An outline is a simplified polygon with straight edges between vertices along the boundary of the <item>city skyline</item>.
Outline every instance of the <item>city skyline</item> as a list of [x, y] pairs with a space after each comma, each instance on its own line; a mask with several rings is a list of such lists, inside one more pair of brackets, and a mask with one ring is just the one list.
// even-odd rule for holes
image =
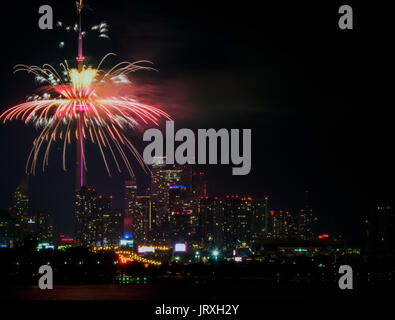
[[[274, 207], [296, 209], [303, 205], [303, 195], [306, 188], [311, 190], [315, 211], [320, 214], [320, 221], [332, 234], [338, 232], [358, 243], [360, 239], [360, 221], [378, 206], [392, 202], [393, 187], [390, 182], [394, 174], [391, 155], [378, 156], [391, 142], [391, 125], [385, 123], [391, 118], [386, 107], [386, 63], [389, 57], [378, 53], [372, 46], [367, 48], [359, 32], [350, 45], [351, 34], [339, 34], [324, 8], [309, 9], [318, 28], [309, 28], [311, 22], [296, 20], [292, 12], [303, 13], [297, 5], [285, 12], [284, 24], [273, 33], [268, 31], [273, 18], [267, 13], [278, 9], [275, 4], [268, 6], [263, 20], [256, 15], [234, 25], [235, 17], [239, 18], [239, 12], [232, 10], [219, 22], [215, 18], [222, 8], [213, 7], [205, 26], [198, 22], [207, 14], [202, 8], [184, 15], [180, 14], [184, 7], [173, 4], [164, 7], [162, 14], [156, 12], [153, 4], [146, 5], [119, 3], [109, 8], [102, 4], [95, 3], [93, 12], [86, 12], [87, 24], [105, 19], [110, 23], [111, 41], [98, 42], [88, 38], [84, 44], [86, 52], [105, 53], [114, 49], [122, 56], [134, 58], [146, 57], [156, 62], [160, 72], [153, 79], [146, 75], [139, 75], [136, 79], [138, 85], [136, 94], [151, 102], [155, 99], [175, 115], [177, 128], [252, 128], [252, 172], [246, 177], [230, 177], [230, 166], [210, 166], [201, 169], [214, 177], [212, 187], [217, 195], [239, 192], [257, 197], [270, 196]], [[46, 61], [56, 61], [58, 57], [74, 59], [77, 47], [66, 42], [65, 48], [58, 48], [59, 32], [44, 32], [36, 28], [36, 20], [29, 15], [37, 10], [34, 3], [27, 6], [14, 30], [15, 36], [4, 35], [11, 45], [4, 49], [4, 72], [1, 76], [2, 91], [1, 107], [15, 103], [15, 96], [22, 97], [35, 89], [35, 84], [27, 84], [24, 75], [11, 76], [12, 66], [23, 61], [40, 64]], [[51, 165], [44, 176], [41, 172], [33, 178], [32, 192], [36, 194], [32, 207], [52, 209], [58, 223], [71, 230], [74, 175], [72, 171], [65, 173]], [[22, 176], [29, 145], [25, 143], [33, 134], [34, 130], [16, 125], [0, 126], [2, 150], [7, 150], [9, 156], [1, 159], [2, 170], [0, 207], [6, 207]], [[89, 173], [88, 184], [94, 185], [105, 194], [113, 194], [118, 207], [122, 201], [122, 186], [127, 177], [121, 174], [110, 179], [103, 175], [103, 164], [96, 161], [97, 151], [88, 150]], [[59, 3], [53, 5], [59, 21], [66, 16], [75, 17], [75, 7]], [[349, 77], [339, 78], [337, 68], [344, 63], [344, 55], [358, 58], [349, 61]], [[372, 59], [379, 61], [378, 67], [362, 70], [359, 66]], [[319, 62], [313, 53], [317, 47], [322, 49], [324, 64], [315, 67]], [[145, 186], [148, 179], [142, 172], [136, 172], [138, 183]], [[24, 54], [25, 46], [39, 49]], [[369, 113], [371, 105], [382, 112]], [[385, 46], [385, 35], [377, 39]], [[32, 34], [24, 32], [34, 24]], [[50, 163], [61, 161], [54, 155]], [[143, 149], [142, 141], [137, 141], [139, 150]], [[358, 95], [362, 87], [366, 98]], [[371, 40], [372, 31], [364, 35]], [[259, 41], [264, 33], [266, 42]], [[72, 151], [69, 159], [76, 159]], [[158, 41], [165, 45], [158, 48]], [[189, 42], [187, 36], [193, 34]]]
[[[227, 243], [225, 229], [238, 230], [238, 226], [244, 226], [224, 247], [245, 241], [250, 245], [257, 239], [290, 240], [309, 240], [318, 239], [319, 234], [317, 226], [318, 216], [313, 213], [308, 190], [305, 191], [304, 204], [301, 209], [293, 210], [272, 207], [268, 196], [254, 198], [249, 195], [234, 194], [221, 196], [208, 193], [210, 179], [205, 172], [193, 170], [194, 165], [167, 165], [161, 160], [151, 166], [152, 177], [151, 184], [143, 189], [138, 187], [135, 179], [125, 181], [124, 188], [123, 207], [114, 206], [114, 195], [104, 195], [93, 186], [85, 186], [76, 192], [73, 215], [74, 225], [73, 230], [64, 229], [57, 225], [57, 233], [53, 235], [53, 215], [51, 219], [51, 243], [58, 243], [58, 235], [73, 237], [77, 246], [99, 246], [108, 245], [117, 248], [121, 239], [130, 238], [134, 240], [135, 245], [171, 245], [176, 242], [195, 243], [202, 243], [215, 234], [221, 233], [221, 241], [215, 243]], [[12, 202], [7, 210], [10, 216], [19, 219], [31, 220], [38, 214], [31, 209], [31, 200], [29, 196], [29, 178], [27, 174], [14, 193]], [[179, 224], [177, 214], [190, 218], [189, 227], [183, 223]], [[227, 213], [226, 207], [234, 202], [238, 207]], [[343, 235], [331, 234], [330, 238], [341, 239]], [[23, 243], [21, 238], [11, 246]], [[112, 234], [104, 235], [105, 229]], [[223, 231], [214, 231], [219, 227]], [[41, 210], [38, 216], [45, 213]], [[235, 219], [230, 217], [236, 213]]]

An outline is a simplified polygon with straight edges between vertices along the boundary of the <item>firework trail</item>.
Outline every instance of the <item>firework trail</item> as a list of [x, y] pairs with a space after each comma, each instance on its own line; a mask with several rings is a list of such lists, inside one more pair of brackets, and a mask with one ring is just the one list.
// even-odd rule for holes
[[[35, 66], [17, 65], [14, 72], [21, 71], [26, 71], [35, 75], [36, 80], [44, 84], [40, 89], [41, 95], [32, 96], [25, 102], [10, 108], [0, 115], [0, 119], [3, 123], [14, 120], [23, 120], [26, 124], [31, 123], [42, 130], [34, 142], [26, 164], [26, 172], [35, 173], [40, 153], [44, 153], [43, 160], [43, 171], [47, 165], [51, 146], [58, 141], [63, 144], [63, 169], [66, 170], [66, 148], [74, 140], [78, 142], [88, 140], [97, 145], [100, 150], [107, 172], [111, 175], [105, 149], [114, 160], [119, 173], [121, 169], [118, 158], [121, 157], [130, 175], [135, 175], [125, 151], [129, 150], [139, 162], [143, 168], [147, 169], [145, 163], [132, 143], [124, 133], [129, 129], [141, 125], [157, 125], [160, 118], [171, 119], [167, 113], [157, 108], [142, 104], [129, 97], [110, 96], [107, 92], [117, 92], [120, 86], [129, 82], [127, 77], [129, 73], [141, 70], [156, 70], [150, 66], [151, 62], [144, 60], [133, 62], [122, 62], [105, 71], [100, 68], [104, 60], [113, 53], [109, 53], [103, 58], [96, 69], [84, 66], [81, 70], [69, 68], [67, 61], [59, 65], [63, 68], [60, 73], [52, 65], [46, 64], [41, 67]], [[84, 153], [83, 157], [83, 167], [87, 170]]]

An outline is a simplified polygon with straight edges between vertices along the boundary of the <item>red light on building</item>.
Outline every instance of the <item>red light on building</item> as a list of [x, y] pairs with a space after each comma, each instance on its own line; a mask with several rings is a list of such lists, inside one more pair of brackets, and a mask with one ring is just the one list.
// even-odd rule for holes
[[264, 199], [266, 202], [268, 199], [267, 195]]
[[62, 235], [60, 235], [60, 238], [64, 238], [65, 237], [62, 233]]
[[102, 197], [100, 194], [98, 198], [101, 199]]
[[275, 211], [274, 210], [270, 210], [270, 214], [273, 216], [275, 213]]
[[111, 194], [109, 198], [112, 199], [113, 197]]
[[329, 237], [328, 234], [322, 234], [317, 237], [320, 239], [328, 238]]
[[74, 238], [62, 238], [61, 241], [65, 242], [69, 242], [74, 241]]
[[301, 209], [300, 212], [303, 213], [304, 211], [304, 209]]
[[246, 199], [251, 200], [252, 200], [252, 197], [249, 197]]

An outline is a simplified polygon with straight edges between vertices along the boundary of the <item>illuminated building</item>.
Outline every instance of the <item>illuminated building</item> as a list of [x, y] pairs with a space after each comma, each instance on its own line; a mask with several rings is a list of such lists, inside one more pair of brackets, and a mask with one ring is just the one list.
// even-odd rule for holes
[[33, 240], [44, 241], [53, 241], [53, 224], [50, 216], [42, 212], [36, 215], [30, 214], [29, 201], [29, 176], [26, 175], [16, 189], [13, 195], [12, 202], [7, 215], [5, 215], [0, 220], [0, 229], [2, 229], [0, 237], [4, 238], [0, 242], [4, 242], [9, 246], [15, 246], [15, 247], [23, 245], [25, 239], [29, 238]]
[[129, 180], [125, 181], [124, 192], [124, 231], [123, 229], [124, 234], [132, 234], [133, 215], [136, 209], [136, 200], [137, 190], [136, 179], [131, 179], [133, 180]]
[[270, 219], [269, 218], [268, 201], [268, 197], [265, 197], [264, 200], [254, 200], [253, 202], [252, 219], [251, 224], [252, 238], [253, 240], [258, 239], [264, 239], [268, 237], [268, 235], [271, 231], [271, 227], [269, 224]]
[[10, 212], [7, 210], [1, 210], [0, 213], [0, 247], [7, 247], [11, 248], [14, 247], [15, 231], [15, 218], [11, 216]]
[[143, 196], [136, 196], [135, 203], [135, 209], [133, 212], [132, 221], [133, 219], [132, 229], [133, 237], [135, 243], [140, 244], [144, 244], [154, 242], [156, 242], [155, 235], [153, 232], [153, 228], [155, 225], [155, 218], [152, 211], [152, 207], [151, 196]]
[[193, 192], [193, 174], [192, 165], [188, 164], [184, 164], [186, 165], [178, 165], [177, 167], [181, 170], [180, 175], [180, 180], [181, 184], [185, 186], [188, 196], [192, 196]]
[[198, 218], [197, 235], [201, 246], [209, 250], [216, 248], [222, 248], [224, 240], [224, 234], [223, 213], [224, 209], [222, 205], [223, 201], [217, 197], [202, 196], [199, 201], [198, 208]]
[[37, 232], [38, 240], [41, 242], [46, 242], [53, 243], [54, 238], [53, 221], [52, 217], [48, 214], [42, 212], [37, 215]]
[[13, 195], [12, 204], [11, 209], [10, 207], [11, 214], [15, 221], [15, 245], [18, 246], [22, 244], [24, 239], [29, 233], [33, 219], [29, 215], [29, 176], [25, 175], [21, 182], [17, 187]]
[[96, 228], [96, 201], [97, 197], [96, 190], [92, 188], [83, 187], [76, 193], [75, 214], [75, 241], [77, 246], [95, 246]]
[[268, 206], [268, 199], [266, 196], [264, 200], [254, 199], [248, 196], [244, 197], [236, 195], [228, 195], [225, 197], [215, 197], [201, 196], [198, 205], [198, 212], [197, 235], [201, 246], [210, 249], [220, 248], [221, 250], [230, 251], [242, 247], [249, 247], [251, 243], [257, 240], [266, 239], [269, 228], [268, 217], [269, 213]]
[[181, 175], [182, 171], [174, 165], [165, 165], [165, 157], [157, 157], [151, 168], [152, 176], [150, 192], [152, 203], [152, 212], [155, 217], [155, 228], [154, 228], [156, 244], [170, 244], [170, 234], [169, 230], [170, 226], [169, 197], [169, 186], [179, 184], [181, 180]]
[[313, 216], [313, 211], [310, 205], [309, 198], [309, 192], [307, 189], [305, 192], [305, 208], [301, 210], [298, 219], [297, 223], [298, 225], [298, 234], [300, 239], [303, 240], [309, 240], [314, 239], [315, 227], [317, 222], [317, 218]]
[[170, 225], [171, 229], [170, 236], [172, 243], [186, 242], [190, 243], [195, 240], [197, 217], [196, 213], [197, 211], [197, 204], [195, 199], [189, 196], [190, 194], [185, 186], [181, 185], [174, 185], [169, 187], [169, 193]]
[[244, 243], [250, 243], [251, 239], [252, 239], [251, 222], [253, 214], [253, 205], [251, 197], [247, 197], [243, 198], [237, 195], [232, 195], [226, 197], [223, 201], [223, 213], [224, 235], [224, 245], [227, 250], [233, 249], [238, 246]]
[[197, 172], [193, 172], [192, 181], [192, 183], [193, 195], [199, 198], [203, 196], [203, 197], [207, 196], [207, 178], [205, 172], [201, 171]]
[[96, 202], [96, 206], [95, 231], [94, 240], [96, 246], [107, 247], [114, 247], [118, 246], [123, 234], [123, 216], [121, 211], [113, 208], [113, 197], [98, 196]]
[[272, 222], [273, 226], [272, 233], [272, 238], [276, 240], [295, 240], [299, 238], [298, 233], [299, 228], [297, 222], [298, 217], [297, 217], [289, 211], [285, 210], [278, 210], [276, 211], [272, 210]]

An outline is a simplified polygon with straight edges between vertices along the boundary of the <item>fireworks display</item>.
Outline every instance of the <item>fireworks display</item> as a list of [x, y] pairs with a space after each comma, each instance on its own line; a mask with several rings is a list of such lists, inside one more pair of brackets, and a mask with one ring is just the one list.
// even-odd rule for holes
[[[47, 85], [41, 87], [43, 94], [32, 97], [33, 100], [19, 104], [9, 109], [0, 115], [3, 122], [19, 119], [27, 123], [34, 123], [38, 128], [42, 128], [40, 135], [35, 139], [26, 166], [26, 170], [34, 174], [40, 150], [44, 149], [43, 170], [48, 163], [48, 159], [51, 146], [55, 141], [63, 141], [63, 169], [66, 170], [66, 149], [73, 139], [77, 140], [88, 139], [99, 146], [106, 168], [110, 175], [110, 170], [104, 149], [108, 148], [119, 172], [121, 170], [115, 151], [121, 156], [130, 174], [134, 174], [132, 168], [124, 150], [128, 148], [144, 167], [143, 160], [131, 142], [125, 134], [128, 128], [132, 128], [140, 124], [153, 124], [158, 125], [158, 118], [163, 117], [170, 119], [169, 115], [160, 109], [142, 104], [131, 98], [106, 95], [106, 92], [117, 92], [117, 86], [128, 83], [127, 74], [138, 70], [153, 70], [148, 61], [122, 62], [116, 65], [107, 71], [101, 70], [100, 66], [109, 53], [103, 59], [97, 68], [85, 67], [80, 72], [76, 69], [69, 68], [67, 62], [61, 64], [63, 77], [59, 75], [55, 68], [47, 64], [42, 67], [19, 65], [15, 66], [15, 71], [26, 71], [35, 75], [37, 80]], [[86, 171], [85, 155], [83, 155], [84, 165]]]
[[[106, 58], [114, 54], [110, 53], [105, 56], [96, 68], [83, 66], [82, 42], [84, 34], [81, 27], [81, 12], [84, 7], [82, 0], [76, 2], [79, 21], [73, 28], [78, 34], [78, 68], [69, 68], [67, 61], [60, 64], [62, 70], [58, 71], [51, 65], [44, 63], [43, 67], [20, 65], [15, 66], [15, 72], [24, 71], [34, 74], [41, 85], [39, 93], [32, 96], [25, 102], [12, 107], [0, 115], [0, 119], [3, 123], [13, 120], [23, 120], [26, 124], [32, 123], [42, 131], [34, 141], [26, 166], [26, 172], [35, 173], [40, 153], [44, 153], [43, 160], [43, 171], [48, 164], [50, 150], [52, 145], [58, 141], [63, 144], [63, 169], [66, 170], [66, 147], [75, 139], [77, 148], [77, 186], [81, 187], [86, 183], [84, 175], [87, 169], [85, 151], [85, 140], [89, 140], [99, 147], [108, 174], [111, 175], [106, 153], [111, 155], [120, 173], [119, 155], [122, 159], [130, 175], [135, 176], [128, 157], [125, 151], [129, 150], [145, 170], [146, 165], [131, 141], [127, 137], [128, 129], [141, 125], [158, 125], [158, 120], [162, 117], [170, 119], [169, 115], [160, 109], [143, 104], [130, 97], [119, 95], [120, 87], [130, 83], [127, 74], [140, 70], [154, 70], [151, 62], [144, 60], [133, 62], [121, 62], [106, 71], [100, 68]], [[107, 23], [102, 23], [90, 29], [98, 31], [100, 35], [107, 37], [108, 27]], [[58, 22], [58, 27], [63, 27], [63, 22]], [[63, 47], [65, 43], [61, 42], [59, 46]], [[65, 26], [66, 30], [72, 27]]]

